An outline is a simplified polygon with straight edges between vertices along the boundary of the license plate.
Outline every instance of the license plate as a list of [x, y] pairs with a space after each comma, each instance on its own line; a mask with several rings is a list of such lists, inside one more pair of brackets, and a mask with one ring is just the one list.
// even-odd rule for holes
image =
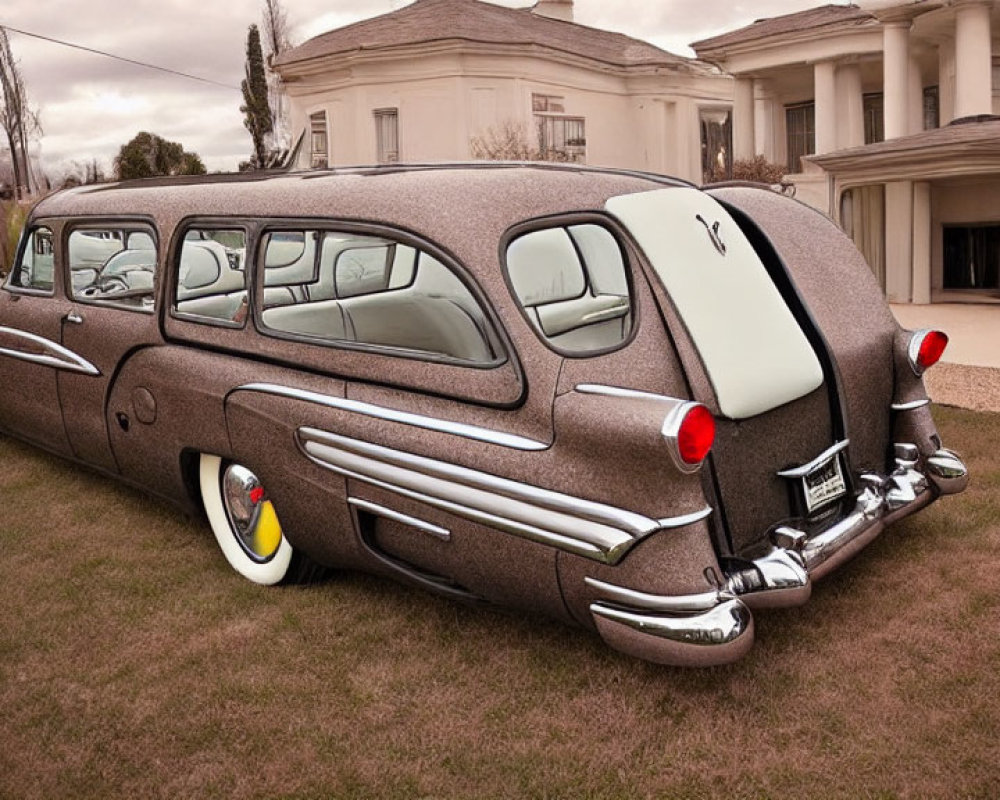
[[808, 513], [842, 496], [846, 491], [846, 486], [843, 475], [839, 454], [835, 454], [802, 478], [806, 507]]

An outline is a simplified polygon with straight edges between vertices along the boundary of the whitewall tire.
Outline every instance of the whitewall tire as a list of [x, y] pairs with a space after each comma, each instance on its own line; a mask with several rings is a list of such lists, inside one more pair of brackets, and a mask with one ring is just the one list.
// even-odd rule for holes
[[218, 456], [202, 454], [200, 458], [199, 477], [203, 505], [214, 535], [225, 558], [236, 571], [251, 581], [265, 585], [278, 584], [287, 578], [293, 558], [293, 549], [282, 532], [276, 511], [259, 480], [249, 469], [233, 462], [225, 461]]

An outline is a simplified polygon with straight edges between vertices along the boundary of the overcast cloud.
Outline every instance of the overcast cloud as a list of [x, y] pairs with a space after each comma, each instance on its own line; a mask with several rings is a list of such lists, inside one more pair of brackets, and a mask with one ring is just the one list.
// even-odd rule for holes
[[[229, 88], [155, 71], [10, 32], [11, 45], [22, 69], [31, 106], [40, 110], [43, 129], [41, 155], [46, 171], [54, 177], [74, 162], [84, 163], [96, 158], [107, 170], [120, 146], [142, 130], [154, 132], [200, 154], [209, 170], [232, 170], [250, 155], [251, 144], [239, 111], [247, 26], [260, 22], [261, 0], [231, 0], [222, 4], [191, 0], [90, 0], [86, 4], [73, 0], [7, 0], [0, 8], [0, 24], [224, 83]], [[727, 0], [575, 0], [575, 20], [582, 24], [622, 32], [676, 53], [692, 55], [686, 44], [751, 22], [757, 18], [792, 12], [822, 4], [823, 0], [755, 0], [746, 3]], [[331, 29], [408, 5], [408, 0], [284, 0], [295, 44]], [[530, 0], [492, 0], [504, 6], [521, 7], [531, 4]]]

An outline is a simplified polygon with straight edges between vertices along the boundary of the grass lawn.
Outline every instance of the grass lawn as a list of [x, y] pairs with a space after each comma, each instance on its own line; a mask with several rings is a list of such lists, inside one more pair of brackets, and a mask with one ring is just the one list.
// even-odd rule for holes
[[942, 440], [964, 454], [974, 475], [969, 489], [890, 529], [850, 564], [818, 584], [805, 608], [757, 613], [757, 643], [746, 660], [728, 667], [689, 672], [646, 664], [614, 653], [587, 631], [490, 610], [473, 609], [379, 580], [347, 574], [308, 588], [267, 589], [249, 585], [226, 567], [206, 527], [117, 484], [8, 439], [0, 439], [0, 488], [4, 501], [0, 538], [0, 798], [359, 797], [996, 798], [1000, 790], [1000, 415], [938, 408]]

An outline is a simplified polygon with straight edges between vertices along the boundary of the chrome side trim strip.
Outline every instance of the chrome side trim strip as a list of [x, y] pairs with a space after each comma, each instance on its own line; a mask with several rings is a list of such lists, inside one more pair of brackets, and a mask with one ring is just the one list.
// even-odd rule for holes
[[713, 509], [710, 505], [698, 511], [687, 514], [674, 517], [657, 519], [657, 523], [660, 528], [670, 529], [683, 527], [705, 519], [713, 513]]
[[615, 563], [624, 553], [616, 556], [613, 562], [609, 557], [615, 548], [605, 549], [577, 538], [561, 535], [555, 532], [520, 523], [505, 517], [484, 512], [474, 508], [437, 497], [408, 489], [392, 483], [380, 480], [369, 475], [342, 467], [307, 452], [307, 456], [315, 463], [343, 476], [365, 482], [369, 484], [433, 506], [470, 520], [503, 530], [526, 539], [553, 546], [604, 563]]
[[347, 502], [351, 505], [381, 517], [396, 521], [439, 539], [443, 541], [448, 541], [452, 538], [449, 530], [417, 518], [402, 513], [375, 503], [355, 497], [349, 497]]
[[807, 475], [833, 456], [838, 453], [846, 449], [849, 445], [849, 440], [845, 439], [835, 444], [823, 452], [818, 456], [806, 464], [793, 468], [776, 472], [778, 476], [786, 478], [801, 478]]
[[898, 412], [912, 410], [926, 406], [932, 401], [928, 398], [927, 398], [904, 403], [893, 403], [890, 407], [892, 411]]
[[589, 577], [585, 577], [585, 584], [600, 592], [605, 600], [628, 607], [666, 613], [687, 614], [710, 610], [727, 600], [733, 599], [734, 595], [723, 591], [712, 591], [696, 594], [669, 596], [651, 594], [625, 588]]
[[679, 402], [677, 398], [659, 394], [638, 390], [600, 384], [579, 384], [575, 386], [575, 391], [579, 393], [600, 395], [614, 397], [655, 400], [669, 402]]
[[363, 402], [270, 383], [251, 383], [239, 386], [233, 391], [254, 391], [313, 403], [370, 417], [403, 424], [524, 451], [538, 451], [548, 449], [551, 444], [516, 435], [468, 424], [450, 421]]
[[634, 537], [642, 537], [661, 527], [678, 527], [670, 524], [662, 524], [657, 520], [633, 512], [530, 485], [441, 461], [377, 445], [312, 428], [304, 427], [298, 430], [300, 441], [311, 442], [343, 450], [391, 465], [406, 468], [430, 477], [442, 479], [550, 511], [572, 515], [589, 521], [619, 529]]
[[16, 328], [0, 327], [0, 335], [8, 335], [24, 340], [41, 348], [46, 352], [39, 353], [24, 351], [12, 348], [0, 347], [0, 355], [4, 355], [25, 361], [64, 370], [95, 376], [101, 374], [99, 369], [81, 356], [57, 343], [43, 337]]
[[299, 446], [311, 461], [335, 472], [428, 504], [457, 515], [535, 541], [544, 543], [604, 563], [616, 564], [635, 544], [654, 531], [690, 523], [689, 518], [706, 514], [706, 509], [678, 518], [652, 519], [640, 514], [506, 479], [455, 465], [303, 426], [297, 433]]

